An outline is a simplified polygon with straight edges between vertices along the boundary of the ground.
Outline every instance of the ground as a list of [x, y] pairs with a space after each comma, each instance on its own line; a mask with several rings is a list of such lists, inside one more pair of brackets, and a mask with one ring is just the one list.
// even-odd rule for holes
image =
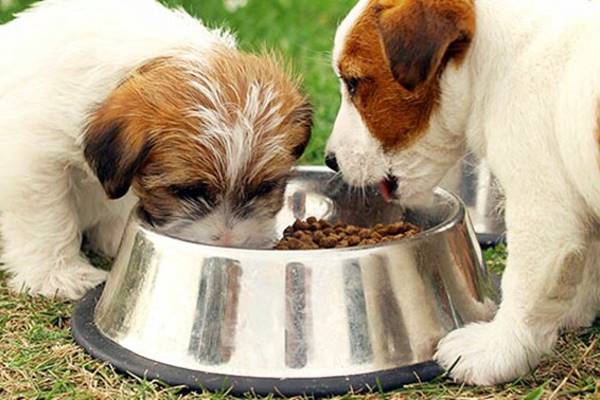
[[[70, 303], [9, 293], [6, 287], [6, 277], [0, 272], [0, 399], [202, 399], [215, 400], [227, 398], [227, 394], [187, 393], [178, 388], [169, 388], [158, 382], [150, 382], [120, 375], [105, 364], [96, 362], [75, 345], [69, 332], [69, 317], [73, 307]], [[302, 162], [313, 164], [322, 162], [323, 148], [338, 106], [338, 85], [330, 66], [330, 50], [337, 21], [352, 7], [355, 0], [249, 0], [247, 6], [235, 12], [226, 11], [221, 0], [166, 0], [169, 5], [181, 5], [194, 15], [198, 15], [211, 25], [224, 25], [236, 30], [244, 48], [251, 50], [274, 48], [283, 54], [304, 77], [306, 89], [315, 104], [316, 112], [314, 136]], [[563, 335], [553, 354], [549, 355], [533, 373], [509, 384], [492, 388], [475, 388], [457, 385], [442, 377], [432, 383], [415, 385], [388, 395], [374, 394], [370, 396], [348, 395], [347, 399], [365, 400], [376, 397], [395, 399], [413, 398], [460, 399], [487, 398], [525, 398], [529, 400], [544, 398], [600, 398], [600, 355], [598, 343], [600, 336], [600, 323], [592, 328]], [[14, 13], [35, 1], [28, 0], [0, 0], [0, 23], [9, 21]], [[505, 258], [505, 250], [502, 246], [486, 252], [487, 262], [493, 270], [501, 272]], [[95, 257], [96, 264], [107, 266], [106, 261]]]

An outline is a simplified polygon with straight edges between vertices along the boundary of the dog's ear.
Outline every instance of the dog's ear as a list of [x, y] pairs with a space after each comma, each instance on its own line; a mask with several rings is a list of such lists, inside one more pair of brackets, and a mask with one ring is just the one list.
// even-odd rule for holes
[[430, 0], [394, 1], [387, 0], [390, 4], [377, 6], [377, 23], [384, 50], [394, 77], [407, 91], [413, 91], [428, 82], [438, 74], [449, 60], [464, 55], [473, 37], [475, 28], [475, 18], [472, 0], [455, 0], [434, 2]]
[[292, 114], [292, 122], [294, 126], [299, 128], [299, 134], [298, 136], [299, 140], [295, 140], [293, 144], [293, 155], [295, 159], [299, 159], [305, 151], [311, 138], [313, 123], [313, 107], [307, 100], [303, 105], [299, 106]]
[[144, 135], [134, 134], [128, 128], [126, 121], [117, 119], [107, 118], [106, 113], [101, 110], [94, 115], [84, 134], [84, 154], [86, 160], [96, 175], [110, 199], [117, 199], [123, 197], [128, 191], [136, 174], [151, 150], [151, 143]]

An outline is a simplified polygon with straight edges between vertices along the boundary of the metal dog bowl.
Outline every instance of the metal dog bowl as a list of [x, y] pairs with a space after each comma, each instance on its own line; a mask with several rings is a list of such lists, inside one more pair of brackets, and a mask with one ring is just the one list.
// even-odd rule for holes
[[479, 242], [483, 246], [492, 246], [501, 242], [505, 239], [505, 225], [502, 207], [502, 194], [498, 183], [487, 166], [486, 162], [477, 160], [474, 156], [469, 154], [447, 174], [440, 186], [458, 195], [466, 206]]
[[359, 195], [323, 168], [300, 168], [288, 186], [285, 206], [276, 220], [280, 231], [296, 218], [312, 216], [358, 224], [390, 222], [403, 218], [424, 228], [425, 232], [415, 237], [388, 244], [361, 248], [303, 251], [282, 251], [223, 248], [187, 242], [156, 234], [134, 211], [106, 286], [90, 292], [76, 308], [72, 322], [75, 339], [93, 355], [114, 365], [117, 369], [151, 379], [157, 378], [170, 384], [213, 390], [231, 389], [231, 393], [326, 396], [356, 391], [391, 390], [416, 381], [433, 379], [443, 371], [431, 361], [436, 342], [447, 333], [469, 322], [491, 318], [497, 293], [482, 264], [481, 253], [462, 203], [446, 191], [438, 189], [431, 207], [406, 211], [383, 202], [374, 191]]

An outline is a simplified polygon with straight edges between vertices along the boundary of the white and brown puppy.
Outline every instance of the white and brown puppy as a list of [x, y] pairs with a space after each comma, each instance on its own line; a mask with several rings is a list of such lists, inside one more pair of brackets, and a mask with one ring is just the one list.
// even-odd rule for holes
[[311, 108], [295, 84], [272, 58], [249, 55], [236, 50], [233, 38], [225, 32], [207, 30], [201, 23], [182, 12], [168, 10], [153, 0], [47, 0], [0, 29], [0, 205], [4, 268], [11, 274], [10, 285], [14, 290], [76, 298], [105, 278], [106, 273], [92, 267], [79, 251], [84, 232], [95, 249], [111, 257], [116, 252], [128, 214], [137, 200], [150, 221], [161, 231], [199, 241], [244, 247], [269, 245], [273, 216], [282, 206], [285, 181], [295, 160], [302, 154], [310, 136]]
[[380, 184], [385, 196], [407, 202], [422, 201], [468, 148], [487, 160], [504, 188], [509, 256], [507, 269], [502, 281], [503, 303], [492, 322], [473, 324], [451, 333], [439, 343], [436, 359], [446, 368], [458, 361], [451, 373], [458, 381], [488, 385], [509, 381], [527, 372], [551, 349], [561, 328], [591, 325], [600, 308], [600, 250], [597, 227], [600, 216], [600, 51], [600, 3], [586, 0], [361, 0], [339, 27], [334, 50], [334, 67], [342, 82], [342, 104], [328, 147], [328, 165], [339, 169], [350, 183], [358, 186]]

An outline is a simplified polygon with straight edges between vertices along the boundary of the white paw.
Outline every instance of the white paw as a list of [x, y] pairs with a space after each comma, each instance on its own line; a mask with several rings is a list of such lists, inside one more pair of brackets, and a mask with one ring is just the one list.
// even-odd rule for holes
[[89, 290], [104, 282], [108, 276], [108, 272], [93, 267], [85, 262], [81, 261], [73, 264], [52, 269], [47, 276], [42, 277], [34, 276], [27, 276], [27, 274], [19, 273], [13, 275], [9, 280], [9, 288], [17, 292], [25, 292], [31, 295], [41, 295], [47, 297], [54, 297], [72, 300], [78, 300]]
[[449, 333], [446, 337], [441, 340], [434, 358], [444, 369], [451, 370], [450, 375], [455, 381], [463, 382], [467, 384], [489, 386], [511, 381], [527, 373], [539, 363], [540, 355], [527, 350], [510, 330], [499, 327], [497, 323], [475, 323]]
[[564, 320], [562, 325], [565, 330], [574, 330], [582, 328], [587, 328], [591, 327], [596, 319], [596, 312], [587, 310], [588, 311], [581, 311], [577, 310], [570, 313]]

